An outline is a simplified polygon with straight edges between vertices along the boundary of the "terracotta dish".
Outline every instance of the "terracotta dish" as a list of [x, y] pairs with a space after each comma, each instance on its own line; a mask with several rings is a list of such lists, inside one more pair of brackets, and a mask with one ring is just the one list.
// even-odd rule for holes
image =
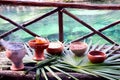
[[89, 60], [93, 63], [100, 63], [104, 62], [104, 61], [106, 58], [106, 54], [100, 51], [92, 51], [87, 54], [89, 55], [87, 55]]
[[56, 55], [60, 55], [62, 53], [63, 49], [63, 44], [60, 42], [50, 42], [49, 47], [48, 45], [47, 51], [49, 54]]
[[74, 42], [70, 44], [70, 50], [77, 56], [82, 56], [85, 52], [88, 46], [85, 42]]

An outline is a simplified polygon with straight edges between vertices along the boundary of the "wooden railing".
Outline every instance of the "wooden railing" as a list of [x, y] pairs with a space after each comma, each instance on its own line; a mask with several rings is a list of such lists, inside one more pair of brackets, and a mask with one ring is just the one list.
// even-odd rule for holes
[[64, 34], [63, 29], [63, 13], [66, 14], [74, 19], [84, 26], [91, 30], [93, 32], [91, 33], [90, 33], [77, 39], [72, 41], [72, 42], [81, 40], [89, 37], [95, 34], [99, 34], [98, 35], [106, 40], [112, 44], [120, 45], [108, 37], [101, 33], [103, 31], [116, 25], [120, 23], [120, 20], [119, 20], [108, 25], [98, 30], [95, 29], [91, 26], [82, 20], [80, 19], [76, 16], [65, 9], [66, 8], [71, 8], [82, 9], [97, 10], [120, 10], [120, 5], [116, 4], [118, 5], [115, 4], [115, 5], [106, 4], [108, 5], [103, 4], [105, 5], [100, 4], [102, 5], [94, 4], [87, 4], [71, 3], [63, 3], [47, 2], [37, 2], [21, 1], [13, 1], [8, 0], [6, 1], [0, 1], [0, 5], [9, 5], [20, 6], [18, 5], [24, 6], [45, 7], [55, 7], [57, 8], [49, 12], [44, 14], [45, 15], [40, 16], [37, 18], [26, 23], [20, 24], [19, 24], [8, 18], [0, 14], [0, 18], [1, 18], [16, 26], [17, 27], [13, 29], [0, 35], [0, 38], [3, 38], [12, 33], [20, 29], [24, 30], [25, 31], [33, 36], [40, 36], [31, 31], [25, 28], [26, 27], [29, 25], [30, 25], [46, 17], [51, 15], [52, 14], [58, 12], [58, 20], [59, 24], [58, 22], [59, 28], [59, 40], [63, 42], [64, 41], [63, 32]]

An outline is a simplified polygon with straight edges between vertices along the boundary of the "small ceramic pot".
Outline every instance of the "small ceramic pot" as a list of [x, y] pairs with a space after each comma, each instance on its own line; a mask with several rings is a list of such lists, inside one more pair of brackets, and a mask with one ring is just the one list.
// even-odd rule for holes
[[104, 61], [106, 58], [106, 54], [100, 51], [92, 51], [87, 54], [89, 55], [87, 55], [89, 60], [93, 63], [100, 63], [104, 62]]
[[40, 44], [36, 43], [36, 40], [31, 40], [27, 43], [31, 46], [30, 47], [34, 49], [35, 51], [33, 58], [33, 60], [39, 61], [40, 60], [44, 60], [45, 59], [44, 54], [44, 48], [45, 50], [48, 46], [49, 45], [49, 41], [45, 42], [47, 43], [42, 43]]
[[47, 49], [46, 49], [49, 54], [54, 55], [61, 55], [61, 54], [63, 50], [63, 44], [60, 42], [50, 42], [50, 43]]
[[85, 52], [87, 49], [88, 45], [84, 42], [74, 42], [70, 44], [70, 50], [77, 56], [82, 56]]
[[9, 68], [12, 70], [20, 70], [24, 69], [24, 65], [22, 60], [26, 53], [26, 51], [23, 44], [22, 43], [18, 43], [14, 42], [16, 43], [9, 43], [6, 49], [6, 55], [12, 62], [12, 66]]

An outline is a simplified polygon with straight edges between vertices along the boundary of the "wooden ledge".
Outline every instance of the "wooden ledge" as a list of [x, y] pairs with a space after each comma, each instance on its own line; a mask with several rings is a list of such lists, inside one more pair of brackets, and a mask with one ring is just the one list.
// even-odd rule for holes
[[[0, 80], [35, 80], [35, 73], [33, 72], [28, 73], [30, 74], [24, 75], [24, 71], [17, 71], [3, 70], [5, 71], [0, 71]], [[74, 73], [70, 72], [70, 74], [74, 76], [80, 80], [108, 80], [100, 77], [96, 77], [84, 74]], [[57, 75], [63, 79], [61, 80], [71, 80], [73, 79], [69, 77], [64, 74], [57, 72], [56, 73]], [[49, 80], [56, 80], [56, 78], [52, 76], [52, 74], [51, 73], [47, 73]], [[43, 76], [41, 76], [40, 80], [45, 80]]]

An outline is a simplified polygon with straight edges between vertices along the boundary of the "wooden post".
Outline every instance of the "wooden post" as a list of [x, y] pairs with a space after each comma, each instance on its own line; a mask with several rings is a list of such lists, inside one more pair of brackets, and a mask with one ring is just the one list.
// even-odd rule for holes
[[63, 35], [64, 37], [63, 32], [63, 13], [61, 12], [62, 8], [58, 11], [58, 19], [59, 31], [59, 41], [64, 42], [64, 38]]

